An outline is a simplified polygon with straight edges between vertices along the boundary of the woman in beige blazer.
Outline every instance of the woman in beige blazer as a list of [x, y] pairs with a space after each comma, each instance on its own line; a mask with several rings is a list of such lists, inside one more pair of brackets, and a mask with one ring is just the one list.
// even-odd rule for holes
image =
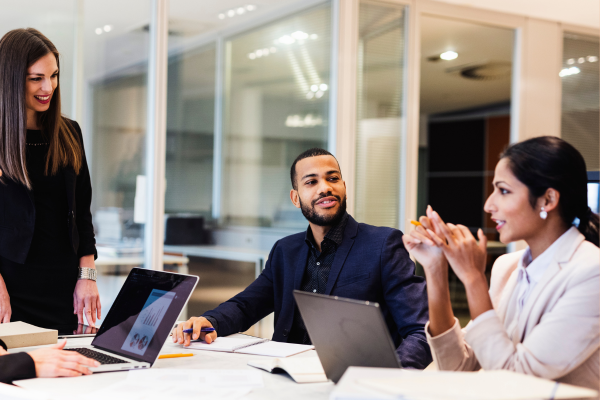
[[[421, 226], [403, 238], [406, 248], [423, 266], [427, 277], [430, 320], [426, 327], [426, 334], [438, 369], [467, 371], [504, 369], [596, 389], [599, 385], [600, 301], [600, 250], [598, 246], [598, 216], [587, 207], [587, 177], [585, 163], [579, 152], [563, 140], [553, 137], [540, 137], [516, 144], [507, 149], [496, 166], [493, 192], [486, 202], [485, 209], [496, 223], [503, 244], [523, 239], [529, 246], [526, 250], [501, 256], [494, 264], [489, 288], [485, 277], [486, 239], [482, 231], [478, 231], [479, 243], [465, 226], [446, 223], [428, 206], [427, 215], [420, 218]], [[465, 287], [472, 321], [462, 330], [452, 312], [448, 281], [448, 263]]]

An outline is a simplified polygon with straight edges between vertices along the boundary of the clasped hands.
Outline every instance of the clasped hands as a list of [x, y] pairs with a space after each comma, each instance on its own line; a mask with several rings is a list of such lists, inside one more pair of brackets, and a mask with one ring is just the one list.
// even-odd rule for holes
[[448, 263], [462, 283], [468, 285], [472, 282], [484, 277], [485, 268], [487, 239], [480, 228], [477, 233], [478, 243], [467, 227], [444, 222], [437, 212], [428, 206], [425, 216], [419, 218], [420, 225], [407, 234], [403, 235], [403, 241], [406, 248], [423, 267], [427, 276], [434, 276], [440, 273], [447, 273]]

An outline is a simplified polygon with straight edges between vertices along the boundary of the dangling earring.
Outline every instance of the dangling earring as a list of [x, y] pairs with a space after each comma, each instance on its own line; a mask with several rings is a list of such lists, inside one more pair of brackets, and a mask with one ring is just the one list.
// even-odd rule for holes
[[541, 219], [545, 220], [547, 218], [548, 214], [545, 210], [544, 207], [541, 207], [540, 216]]

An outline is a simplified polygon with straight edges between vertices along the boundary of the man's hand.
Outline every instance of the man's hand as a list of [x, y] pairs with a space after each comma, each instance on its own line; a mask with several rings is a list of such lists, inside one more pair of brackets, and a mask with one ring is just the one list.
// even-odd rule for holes
[[10, 299], [5, 283], [1, 275], [0, 278], [0, 323], [6, 323], [10, 322], [12, 312], [11, 308]]
[[101, 318], [101, 308], [100, 299], [97, 287], [96, 282], [88, 279], [79, 279], [77, 282], [73, 296], [74, 302], [74, 314], [77, 314], [79, 324], [84, 324], [83, 316], [84, 312], [89, 326], [94, 327], [97, 318]]
[[28, 353], [32, 358], [35, 364], [36, 374], [37, 377], [55, 377], [64, 376], [71, 377], [83, 375], [88, 375], [92, 374], [86, 366], [96, 367], [101, 366], [99, 362], [85, 357], [76, 352], [61, 350], [65, 347], [66, 339], [63, 342], [49, 347], [36, 350]]
[[[199, 338], [209, 344], [213, 342], [217, 338], [217, 334], [216, 330], [209, 333], [201, 332], [201, 329], [209, 327], [213, 328], [212, 324], [204, 317], [193, 317], [184, 323], [177, 326], [173, 331], [172, 335], [174, 343], [182, 344], [186, 347], [190, 345], [191, 340], [196, 340]], [[193, 334], [183, 333], [183, 330], [193, 328]]]

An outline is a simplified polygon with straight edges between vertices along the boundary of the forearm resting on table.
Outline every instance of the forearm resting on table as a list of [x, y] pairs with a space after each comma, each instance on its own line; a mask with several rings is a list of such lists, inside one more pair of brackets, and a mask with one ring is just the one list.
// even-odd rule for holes
[[452, 328], [455, 322], [454, 316], [451, 305], [447, 268], [443, 272], [439, 272], [440, 268], [436, 274], [428, 274], [426, 271], [427, 291], [429, 307], [429, 332], [432, 338]]

